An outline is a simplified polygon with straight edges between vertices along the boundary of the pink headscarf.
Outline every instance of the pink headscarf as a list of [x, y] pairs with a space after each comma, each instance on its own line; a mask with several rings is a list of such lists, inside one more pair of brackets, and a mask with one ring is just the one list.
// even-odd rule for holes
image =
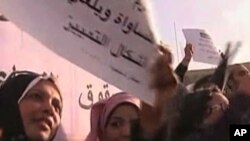
[[85, 141], [99, 141], [99, 137], [101, 133], [103, 133], [105, 127], [105, 123], [106, 123], [108, 119], [107, 119], [110, 114], [119, 104], [126, 103], [130, 103], [134, 105], [139, 109], [140, 107], [140, 100], [132, 95], [129, 94], [124, 92], [121, 92], [113, 95], [108, 99], [101, 101], [98, 102], [93, 105], [91, 111], [91, 124], [91, 128], [89, 133]]

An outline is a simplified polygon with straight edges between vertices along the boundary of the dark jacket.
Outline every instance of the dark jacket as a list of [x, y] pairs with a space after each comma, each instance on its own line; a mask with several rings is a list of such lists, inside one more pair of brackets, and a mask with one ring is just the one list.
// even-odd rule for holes
[[175, 72], [179, 78], [179, 79], [182, 83], [184, 81], [184, 77], [188, 69], [189, 68], [181, 63], [178, 63], [180, 64], [176, 67]]

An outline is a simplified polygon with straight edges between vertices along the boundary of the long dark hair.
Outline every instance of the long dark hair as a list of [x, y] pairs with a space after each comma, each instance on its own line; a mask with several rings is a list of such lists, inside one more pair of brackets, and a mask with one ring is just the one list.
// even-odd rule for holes
[[177, 120], [176, 118], [176, 126], [173, 128], [172, 129], [170, 136], [169, 136], [171, 141], [178, 141], [184, 138], [191, 133], [199, 130], [202, 123], [208, 107], [208, 103], [212, 98], [212, 94], [210, 89], [206, 89], [204, 90], [196, 91], [192, 93], [190, 93], [186, 95], [181, 103], [179, 111], [179, 116]]

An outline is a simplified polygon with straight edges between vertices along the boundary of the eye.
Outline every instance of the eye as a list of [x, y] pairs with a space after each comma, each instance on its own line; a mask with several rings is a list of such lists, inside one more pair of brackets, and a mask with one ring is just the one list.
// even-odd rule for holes
[[248, 74], [249, 72], [245, 70], [242, 70], [238, 72], [239, 77], [240, 76], [244, 76]]
[[205, 113], [204, 116], [205, 118], [211, 115], [213, 110], [213, 108], [212, 107], [208, 107], [208, 108]]
[[211, 109], [217, 111], [221, 110], [222, 109], [222, 105], [220, 104], [216, 104], [212, 106], [211, 105]]
[[61, 113], [62, 109], [62, 104], [60, 100], [58, 99], [53, 99], [52, 104], [56, 111], [56, 112]]
[[31, 99], [37, 101], [42, 101], [43, 99], [43, 94], [38, 92], [31, 92], [33, 93], [29, 93], [26, 97], [26, 98]]
[[122, 126], [122, 121], [116, 120], [115, 121], [111, 121], [109, 125], [113, 128], [118, 128]]

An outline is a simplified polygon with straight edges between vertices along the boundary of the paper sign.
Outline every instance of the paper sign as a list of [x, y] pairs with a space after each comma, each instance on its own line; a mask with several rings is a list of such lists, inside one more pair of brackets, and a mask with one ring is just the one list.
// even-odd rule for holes
[[146, 67], [147, 63], [152, 55], [156, 54], [156, 49], [154, 48], [155, 40], [147, 19], [147, 9], [142, 1], [138, 0], [52, 0], [1, 0], [0, 5], [0, 12], [4, 14], [7, 18], [15, 23], [19, 27], [34, 37], [51, 50], [87, 71], [125, 91], [132, 93], [148, 103], [152, 103], [153, 97], [152, 92], [148, 89]]
[[183, 29], [183, 32], [187, 43], [191, 43], [194, 47], [194, 49], [193, 60], [199, 62], [211, 64], [217, 65], [218, 64], [220, 60], [220, 56], [211, 38], [204, 30], [198, 29]]

